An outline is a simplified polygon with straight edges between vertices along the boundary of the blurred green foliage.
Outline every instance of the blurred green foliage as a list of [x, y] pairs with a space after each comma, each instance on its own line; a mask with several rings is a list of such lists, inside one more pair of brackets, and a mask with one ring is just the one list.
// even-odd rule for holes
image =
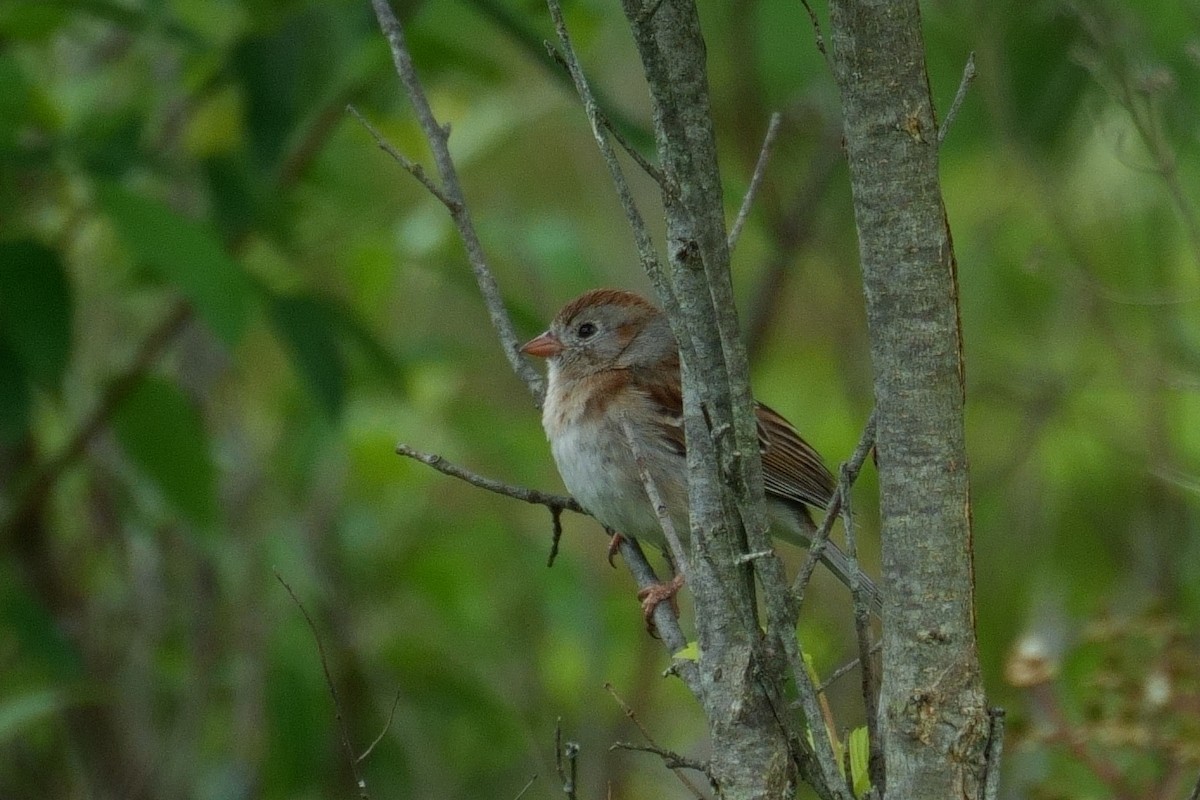
[[[559, 797], [552, 761], [555, 720], [581, 745], [581, 797], [688, 796], [652, 758], [607, 749], [639, 735], [602, 686], [609, 681], [664, 747], [703, 757], [704, 722], [641, 625], [629, 577], [604, 565], [604, 535], [592, 521], [568, 516], [561, 558], [548, 570], [549, 515], [478, 491], [392, 455], [396, 439], [517, 484], [558, 488], [535, 410], [503, 361], [447, 215], [344, 111], [352, 102], [406, 155], [428, 157], [366, 0], [8, 0], [0, 5], [0, 662], [0, 797], [328, 797], [354, 794], [319, 656], [303, 617], [272, 573], [294, 586], [320, 631], [354, 745], [360, 752], [394, 719], [362, 769], [373, 797], [513, 797], [537, 773], [530, 797]], [[972, 49], [980, 72], [942, 149], [944, 187], [958, 255], [966, 343], [980, 639], [990, 693], [1011, 711], [1005, 782], [1011, 796], [1068, 797], [1081, 784], [1095, 797], [1120, 792], [1092, 763], [1110, 758], [1130, 784], [1180, 798], [1200, 765], [1194, 667], [1200, 602], [1200, 184], [1200, 23], [1184, 6], [1000, 2], [926, 4], [927, 61], [943, 114]], [[770, 111], [784, 112], [784, 130], [734, 263], [760, 396], [791, 417], [833, 464], [851, 452], [871, 405], [868, 351], [834, 88], [802, 8], [792, 2], [703, 3], [730, 215], [748, 182]], [[436, 112], [454, 127], [451, 142], [488, 254], [521, 333], [534, 334], [562, 301], [597, 284], [648, 288], [581, 111], [540, 43], [552, 30], [538, 2], [446, 0], [397, 4]], [[614, 5], [585, 1], [566, 10], [592, 79], [635, 142], [647, 143], [648, 108], [628, 32]], [[821, 675], [852, 657], [845, 595], [828, 580], [813, 588], [801, 632]], [[868, 469], [856, 497], [869, 563], [876, 563], [875, 476]], [[1032, 636], [1055, 684], [1005, 678]], [[853, 677], [834, 686], [830, 700], [848, 728], [859, 723]], [[1112, 731], [1148, 730], [1176, 703], [1154, 741], [1112, 740]], [[654, 185], [633, 175], [637, 196], [655, 218]]]

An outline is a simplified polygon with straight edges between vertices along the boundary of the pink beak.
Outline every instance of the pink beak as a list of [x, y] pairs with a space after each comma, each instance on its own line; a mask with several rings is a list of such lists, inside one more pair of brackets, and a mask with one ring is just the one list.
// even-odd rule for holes
[[557, 336], [550, 331], [546, 331], [527, 343], [521, 348], [521, 352], [537, 357], [550, 358], [562, 352], [564, 348]]

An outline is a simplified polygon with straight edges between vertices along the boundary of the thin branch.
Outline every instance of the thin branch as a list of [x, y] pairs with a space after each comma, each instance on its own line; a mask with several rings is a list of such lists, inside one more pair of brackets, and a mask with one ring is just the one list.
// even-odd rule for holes
[[520, 800], [529, 790], [537, 779], [539, 775], [535, 774], [529, 780], [526, 784], [512, 800]]
[[277, 579], [287, 592], [306, 620], [316, 644], [326, 683], [334, 704], [336, 718], [338, 722], [341, 742], [360, 800], [369, 800], [366, 784], [359, 770], [359, 759], [355, 757], [353, 745], [351, 743], [345, 717], [336, 687], [332, 677], [323, 643], [316, 625], [309, 613], [292, 588], [276, 569], [274, 573]]
[[738, 241], [754, 200], [758, 193], [778, 135], [782, 120], [782, 115], [778, 112], [773, 112], [770, 118], [768, 126], [750, 182], [737, 215], [730, 229], [727, 239], [728, 248], [732, 252], [735, 248]]
[[563, 530], [561, 516], [563, 509], [556, 507], [551, 507], [550, 510], [552, 521], [552, 534], [551, 549], [547, 561], [547, 568], [552, 567], [559, 551], [559, 546]]
[[[596, 114], [599, 122], [604, 129], [608, 131], [635, 163], [665, 191], [674, 191], [673, 187], [659, 168], [648, 161], [628, 140], [612, 122], [597, 100]], [[545, 42], [546, 49], [554, 63], [566, 70], [568, 77], [573, 79], [570, 65], [563, 53], [549, 42]]]
[[950, 127], [953, 123], [957, 115], [969, 88], [976, 76], [975, 52], [971, 51], [967, 58], [956, 94], [949, 109], [937, 131], [937, 136], [939, 144], [943, 142]]
[[418, 164], [391, 145], [373, 125], [352, 105], [346, 105], [346, 111], [355, 117], [360, 124], [365, 128], [375, 141], [378, 147], [390, 156], [407, 171], [444, 205], [451, 212], [456, 211], [457, 205], [442, 190], [440, 186], [427, 174], [422, 165]]
[[832, 75], [834, 72], [833, 65], [826, 47], [823, 32], [818, 18], [809, 0], [801, 0], [802, 4], [806, 11], [813, 29], [815, 45], [825, 60]]
[[533, 489], [511, 485], [498, 480], [482, 476], [448, 461], [441, 456], [416, 450], [403, 443], [397, 443], [395, 453], [421, 462], [444, 474], [458, 478], [480, 488], [532, 504], [542, 505], [552, 510], [568, 510], [581, 514], [588, 514], [574, 499], [568, 496], [550, 494]]
[[830, 534], [834, 523], [840, 512], [843, 500], [842, 483], [847, 479], [853, 484], [875, 442], [876, 413], [872, 411], [857, 446], [840, 477], [838, 486], [826, 511], [825, 516], [813, 537], [806, 560], [793, 582], [791, 590], [797, 612], [802, 604], [805, 591]]
[[[1196, 784], [1189, 795], [1188, 800], [1200, 800], [1200, 777], [1198, 777]], [[985, 800], [992, 800], [992, 797], [985, 797]]]
[[520, 344], [499, 288], [489, 266], [469, 212], [448, 145], [449, 128], [438, 123], [417, 76], [402, 27], [386, 0], [371, 0], [381, 29], [388, 41], [396, 70], [417, 116], [421, 128], [430, 146], [450, 212], [463, 243], [479, 289], [505, 354], [514, 373], [522, 379], [539, 407], [544, 397], [544, 379], [519, 352]]
[[665, 501], [649, 469], [646, 454], [626, 414], [620, 412], [620, 426], [632, 453], [644, 489], [665, 536], [673, 559], [685, 582], [690, 583], [690, 565], [687, 559], [687, 553], [677, 532]]
[[396, 694], [385, 725], [376, 738], [358, 758], [357, 761], [362, 762], [368, 758], [375, 748], [388, 732], [394, 720], [395, 715], [401, 696], [401, 691], [397, 690]]
[[717, 786], [707, 764], [686, 758], [659, 746], [639, 719], [634, 711], [616, 692], [611, 683], [605, 682], [604, 687], [619, 705], [625, 715], [643, 735], [649, 747], [641, 747], [626, 743], [615, 743], [610, 749], [623, 749], [654, 753], [660, 756], [666, 765], [695, 797], [704, 800], [704, 796], [694, 784], [682, 773], [681, 769], [690, 769], [702, 772], [716, 791]]
[[608, 167], [621, 204], [632, 231], [642, 267], [652, 282], [660, 300], [664, 303], [674, 295], [664, 273], [647, 226], [637, 206], [613, 148], [604, 132], [597, 103], [572, 44], [559, 0], [547, 0], [549, 11], [553, 20], [562, 50], [561, 54], [570, 73], [603, 159]]
[[[842, 501], [841, 513], [846, 540], [846, 553], [850, 568], [850, 588], [853, 599], [856, 638], [859, 654], [862, 693], [868, 732], [869, 754], [869, 769], [872, 785], [884, 787], [884, 757], [881, 737], [878, 725], [878, 681], [871, 655], [873, 648], [871, 636], [870, 607], [861, 581], [857, 551], [856, 532], [853, 520], [850, 489], [856, 477], [850, 475], [850, 464], [843, 464], [840, 470], [838, 493]], [[861, 461], [855, 470], [861, 469]]]
[[576, 790], [577, 780], [577, 759], [580, 748], [578, 743], [571, 741], [564, 743], [562, 739], [561, 718], [556, 722], [555, 737], [555, 756], [557, 772], [562, 782], [562, 792], [571, 800], [577, 800]]
[[[999, 795], [1000, 777], [1000, 766], [1003, 750], [1005, 731], [1005, 710], [998, 707], [988, 708], [988, 713], [990, 724], [989, 736], [986, 753], [985, 780], [983, 800], [997, 800]], [[1190, 800], [1197, 800], [1200, 792], [1200, 782], [1193, 792]]]
[[[817, 693], [823, 693], [834, 683], [847, 674], [860, 664], [860, 659], [857, 657], [837, 668], [829, 677], [816, 687]], [[876, 642], [871, 649], [871, 654], [878, 652], [882, 647], [882, 642]]]

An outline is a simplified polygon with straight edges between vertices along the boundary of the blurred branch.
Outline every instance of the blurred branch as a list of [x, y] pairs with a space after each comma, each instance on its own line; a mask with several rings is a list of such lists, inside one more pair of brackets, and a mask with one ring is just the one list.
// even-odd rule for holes
[[975, 52], [971, 51], [967, 58], [956, 94], [937, 132], [937, 136], [939, 144], [943, 142], [950, 127], [956, 118], [967, 92], [976, 77]]
[[395, 717], [395, 713], [401, 698], [401, 693], [398, 689], [389, 712], [388, 718], [383, 728], [375, 739], [357, 759], [360, 763], [366, 760], [390, 729]]
[[776, 250], [763, 270], [763, 277], [758, 281], [746, 315], [745, 336], [748, 351], [752, 357], [760, 348], [770, 323], [782, 305], [786, 295], [782, 290], [785, 278], [794, 267], [797, 252], [812, 239], [818, 215], [823, 207], [823, 201], [833, 183], [833, 177], [843, 158], [840, 129], [826, 125], [810, 161], [806, 175], [797, 183], [798, 189], [785, 212], [771, 217], [770, 228]]
[[[876, 412], [872, 411], [857, 445], [849, 460], [839, 472], [839, 481], [821, 524], [812, 538], [807, 558], [792, 585], [791, 589], [797, 614], [803, 602], [805, 591], [828, 539], [834, 523], [843, 507], [844, 495], [857, 479], [859, 473], [875, 442]], [[851, 577], [857, 580], [856, 570]]]
[[813, 29], [815, 45], [825, 60], [831, 74], [835, 72], [826, 47], [823, 32], [818, 18], [809, 0], [802, 0], [802, 4], [806, 11]]
[[60, 451], [42, 466], [15, 504], [11, 513], [0, 528], [0, 542], [7, 541], [15, 529], [40, 509], [65, 471], [75, 463], [93, 439], [107, 423], [122, 402], [157, 362], [164, 350], [172, 344], [192, 317], [192, 309], [186, 301], [177, 301], [160, 323], [148, 332], [129, 363], [106, 387], [92, 412], [81, 422]]
[[359, 770], [359, 758], [355, 756], [354, 749], [350, 741], [349, 733], [345, 717], [336, 687], [334, 683], [321, 637], [314, 621], [291, 587], [282, 577], [276, 569], [275, 576], [288, 593], [295, 604], [299, 608], [311, 631], [317, 648], [326, 683], [334, 704], [336, 718], [338, 722], [341, 742], [360, 800], [369, 800], [366, 784]]
[[513, 371], [525, 384], [539, 407], [544, 396], [544, 379], [519, 352], [520, 344], [497, 283], [491, 271], [470, 215], [448, 145], [450, 130], [436, 120], [415, 70], [402, 27], [386, 0], [371, 0], [381, 29], [388, 42], [396, 70], [417, 116], [420, 126], [431, 149], [441, 182], [441, 195], [437, 195], [449, 210], [463, 243], [478, 286], [507, 359]]
[[537, 779], [539, 775], [535, 774], [529, 780], [513, 799], [514, 800], [520, 800], [529, 790]]
[[782, 122], [782, 115], [775, 111], [770, 118], [768, 126], [752, 176], [751, 180], [742, 202], [741, 206], [728, 234], [728, 248], [732, 252], [735, 248], [738, 241], [754, 200], [758, 193]]

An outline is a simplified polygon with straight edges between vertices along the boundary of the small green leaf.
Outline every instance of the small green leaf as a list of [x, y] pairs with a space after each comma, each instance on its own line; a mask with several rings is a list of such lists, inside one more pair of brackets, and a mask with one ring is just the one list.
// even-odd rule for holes
[[856, 797], [863, 797], [871, 787], [869, 769], [870, 748], [868, 731], [867, 727], [858, 727], [850, 733], [848, 741], [852, 789]]
[[69, 360], [71, 342], [72, 312], [71, 288], [56, 252], [33, 241], [24, 240], [0, 243], [0, 326], [10, 346], [31, 377], [45, 387], [57, 386]]
[[161, 379], [147, 379], [132, 391], [114, 415], [114, 426], [122, 446], [131, 459], [158, 487], [168, 502], [187, 518], [198, 524], [207, 524], [216, 520], [216, 476], [208, 446], [208, 438], [199, 414], [176, 387]]
[[334, 329], [336, 320], [328, 306], [318, 299], [307, 295], [285, 296], [274, 296], [271, 301], [271, 318], [280, 337], [287, 343], [297, 370], [322, 409], [332, 420], [339, 416], [344, 400], [344, 365]]
[[99, 199], [115, 225], [123, 241], [138, 261], [148, 266], [163, 279], [175, 285], [194, 305], [205, 321], [226, 344], [232, 347], [239, 341], [250, 316], [253, 301], [252, 284], [238, 263], [225, 252], [217, 236], [209, 227], [181, 216], [159, 202], [134, 194], [114, 183], [103, 183], [98, 188]]
[[700, 653], [699, 652], [698, 641], [692, 641], [680, 650], [672, 655], [673, 658], [694, 661], [698, 661]]

